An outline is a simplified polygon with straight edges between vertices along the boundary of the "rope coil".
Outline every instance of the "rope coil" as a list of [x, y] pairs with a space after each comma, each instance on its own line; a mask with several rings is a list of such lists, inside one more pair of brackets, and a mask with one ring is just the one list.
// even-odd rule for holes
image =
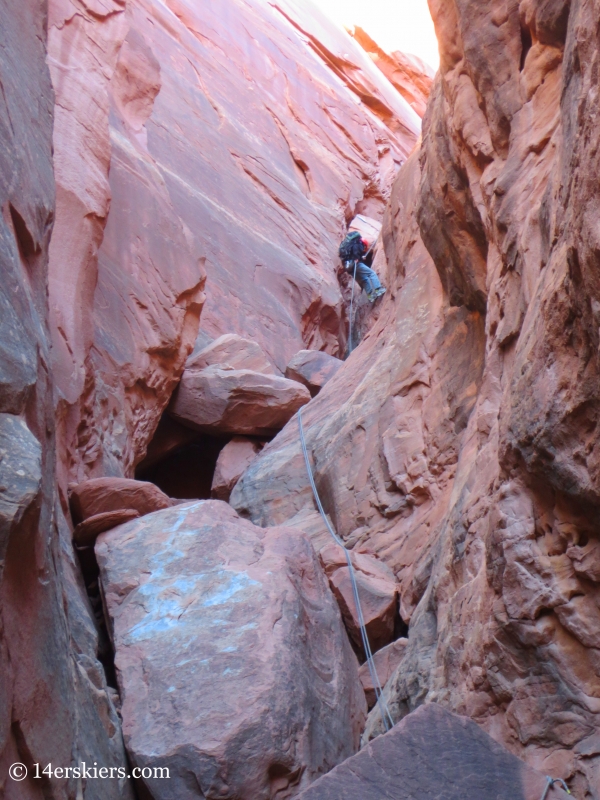
[[378, 705], [386, 732], [394, 726], [394, 722], [380, 683], [368, 637], [360, 600], [355, 573], [350, 554], [343, 541], [336, 533], [332, 527], [322, 505], [315, 482], [307, 450], [303, 427], [301, 409], [297, 412], [301, 444], [308, 476], [315, 501], [318, 509], [332, 538], [344, 551], [349, 570], [353, 594], [361, 635], [363, 646], [365, 652], [370, 675], [375, 692]]

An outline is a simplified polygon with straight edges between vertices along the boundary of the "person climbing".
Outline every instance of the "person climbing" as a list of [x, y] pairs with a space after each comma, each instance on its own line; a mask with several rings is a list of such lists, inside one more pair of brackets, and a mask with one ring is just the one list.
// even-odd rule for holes
[[372, 247], [361, 235], [359, 231], [352, 231], [346, 235], [339, 248], [339, 257], [344, 263], [345, 271], [354, 277], [367, 295], [368, 300], [372, 303], [386, 292], [386, 288], [382, 286], [376, 273], [371, 267], [373, 258]]

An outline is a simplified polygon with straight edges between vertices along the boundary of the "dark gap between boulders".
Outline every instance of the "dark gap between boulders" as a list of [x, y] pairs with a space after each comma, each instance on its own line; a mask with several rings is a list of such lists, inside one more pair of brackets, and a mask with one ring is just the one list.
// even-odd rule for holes
[[137, 469], [135, 475], [136, 479], [153, 483], [169, 496], [178, 499], [210, 499], [212, 484], [218, 457], [222, 449], [231, 440], [230, 436], [218, 437], [205, 434], [196, 434], [194, 440], [180, 446], [150, 466], [144, 466], [144, 461]]
[[107, 627], [99, 579], [99, 570], [93, 545], [83, 547], [74, 545], [75, 551], [78, 557], [85, 586], [94, 617], [98, 634], [98, 644], [97, 657], [103, 667], [108, 686], [118, 691], [114, 661], [114, 652]]

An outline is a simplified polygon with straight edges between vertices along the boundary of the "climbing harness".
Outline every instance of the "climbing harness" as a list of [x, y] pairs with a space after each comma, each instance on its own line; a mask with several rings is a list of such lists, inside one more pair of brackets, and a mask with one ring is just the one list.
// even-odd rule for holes
[[571, 793], [563, 779], [554, 779], [546, 775], [546, 786], [542, 795], [541, 800], [546, 800], [547, 797], [550, 790], [556, 782], [562, 785], [565, 791], [570, 795]]
[[358, 618], [362, 641], [367, 660], [368, 668], [375, 692], [378, 706], [387, 733], [395, 724], [380, 683], [374, 661], [367, 633], [360, 601], [354, 567], [349, 553], [342, 539], [338, 537], [324, 511], [316, 486], [307, 450], [303, 427], [301, 408], [297, 414], [298, 419], [301, 445], [309, 480], [316, 504], [328, 530], [333, 539], [344, 551], [349, 570], [354, 600]]

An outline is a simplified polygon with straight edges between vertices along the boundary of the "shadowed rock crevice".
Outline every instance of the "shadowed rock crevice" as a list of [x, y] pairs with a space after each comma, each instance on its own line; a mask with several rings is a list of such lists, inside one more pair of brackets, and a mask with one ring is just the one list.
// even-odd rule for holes
[[201, 434], [195, 436], [192, 441], [179, 447], [152, 465], [147, 467], [143, 463], [136, 469], [136, 479], [153, 483], [171, 497], [182, 499], [209, 499], [218, 458], [220, 453], [230, 440], [230, 437], [216, 437]]

